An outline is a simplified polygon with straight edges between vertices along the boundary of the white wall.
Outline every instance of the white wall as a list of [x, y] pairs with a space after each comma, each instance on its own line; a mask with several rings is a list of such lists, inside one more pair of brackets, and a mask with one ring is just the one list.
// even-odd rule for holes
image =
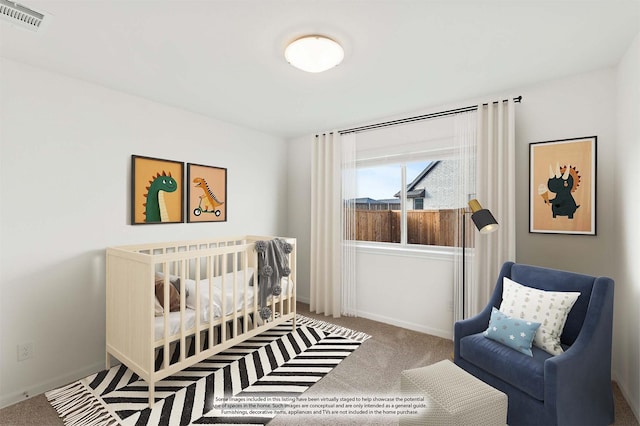
[[640, 203], [639, 194], [634, 185], [640, 178], [638, 165], [640, 140], [638, 122], [640, 103], [639, 85], [640, 73], [639, 43], [637, 38], [617, 69], [605, 70], [550, 82], [521, 90], [525, 100], [517, 110], [517, 165], [522, 171], [527, 168], [529, 142], [593, 135], [598, 135], [597, 180], [597, 236], [544, 235], [528, 233], [527, 196], [528, 177], [525, 173], [518, 174], [517, 216], [517, 261], [590, 274], [611, 276], [615, 281], [613, 363], [613, 375], [637, 417], [640, 418], [640, 276], [637, 267], [640, 251], [638, 240], [640, 229], [637, 223], [637, 207]]
[[640, 224], [638, 220], [638, 206], [640, 206], [640, 192], [637, 187], [640, 177], [640, 168], [638, 162], [640, 158], [640, 34], [638, 34], [618, 67], [617, 116], [618, 131], [615, 153], [615, 201], [613, 211], [616, 228], [615, 237], [619, 244], [614, 253], [616, 269], [614, 342], [617, 349], [614, 353], [614, 377], [638, 419], [640, 419], [640, 270], [637, 265], [640, 258]]
[[[635, 42], [618, 69], [606, 69], [510, 90], [509, 95], [523, 95], [523, 102], [516, 106], [516, 207], [517, 220], [516, 241], [518, 262], [612, 277], [616, 282], [613, 364], [613, 373], [638, 416], [640, 396], [639, 338], [640, 275], [637, 270], [640, 246], [637, 219], [638, 192], [633, 185], [640, 180], [637, 161], [639, 157], [638, 102], [638, 38]], [[529, 144], [533, 142], [588, 136], [598, 135], [597, 180], [597, 236], [529, 234], [528, 229], [528, 202]], [[415, 297], [407, 302], [389, 303], [391, 293], [384, 290], [391, 285], [389, 274], [384, 274], [383, 270], [398, 271], [401, 263], [375, 256], [366, 257], [359, 253], [358, 306], [367, 316], [393, 323], [405, 323], [407, 328], [414, 328], [411, 321], [420, 321], [421, 329], [439, 329], [437, 319], [450, 315], [444, 310], [451, 298], [443, 293], [423, 293], [424, 288], [412, 287]], [[442, 260], [418, 260], [425, 269], [438, 271], [434, 276], [435, 282], [446, 283], [442, 288], [452, 288]], [[290, 141], [290, 152], [304, 152], [308, 157], [310, 148], [298, 144], [310, 144], [310, 138]], [[294, 234], [307, 240], [309, 224], [298, 217]], [[475, 103], [478, 99], [406, 115], [411, 116]], [[302, 187], [289, 193], [290, 200], [307, 197], [310, 186]], [[297, 179], [308, 183], [308, 167], [299, 169]], [[424, 311], [442, 313], [438, 318], [425, 316]]]
[[[15, 402], [26, 392], [32, 394], [50, 389], [104, 368], [104, 328], [105, 306], [104, 250], [107, 246], [141, 242], [250, 234], [286, 234], [287, 152], [285, 140], [221, 122], [3, 59], [0, 68], [0, 407]], [[129, 226], [130, 182], [130, 157], [132, 153], [228, 168], [228, 222], [222, 223], [147, 225]], [[17, 344], [33, 341], [34, 359], [17, 363]]]
[[310, 229], [311, 207], [311, 164], [313, 135], [288, 141], [288, 166], [289, 170], [288, 189], [288, 202], [289, 220], [287, 232], [288, 236], [297, 238], [297, 257], [296, 262], [297, 276], [296, 295], [298, 300], [309, 303], [310, 299]]
[[[404, 252], [401, 257], [395, 249], [383, 251], [357, 248], [357, 308], [359, 316], [451, 339], [453, 331], [452, 295], [453, 291], [453, 267], [451, 254]], [[290, 214], [288, 234], [298, 239], [297, 266], [298, 273], [297, 294], [299, 301], [310, 302], [310, 227], [311, 149], [314, 139], [311, 135], [289, 141], [289, 156], [291, 176], [289, 180], [289, 211], [296, 214]], [[358, 150], [364, 145], [372, 152], [382, 154], [387, 151], [389, 137], [401, 144], [404, 149], [412, 149], [413, 145], [433, 138], [434, 149], [443, 148], [437, 143], [451, 137], [452, 124], [433, 121], [430, 125], [424, 124], [404, 127], [401, 135], [386, 131], [370, 132], [367, 138], [359, 138]], [[433, 130], [428, 136], [420, 132], [425, 126]]]
[[453, 255], [421, 251], [389, 250], [358, 248], [356, 260], [357, 264], [357, 307], [359, 316], [440, 337], [452, 339], [453, 335], [453, 274], [454, 270]]
[[[611, 208], [613, 202], [614, 148], [616, 128], [615, 110], [616, 88], [615, 70], [608, 69], [511, 90], [510, 95], [523, 95], [523, 103], [516, 105], [516, 167], [517, 261], [598, 275], [609, 275], [615, 278], [615, 268], [610, 264], [616, 243]], [[529, 142], [598, 135], [598, 151], [597, 236], [555, 235], [528, 234], [528, 156]], [[387, 275], [368, 275], [366, 280], [359, 278], [358, 308], [366, 316], [378, 318], [391, 318], [409, 324], [409, 318], [419, 318], [422, 311], [438, 312], [438, 318], [453, 316], [448, 310], [450, 297], [446, 301], [430, 297], [426, 300], [417, 297], [407, 305], [389, 304], [386, 293], [375, 290], [373, 296], [369, 290], [389, 285], [384, 280]], [[358, 271], [379, 270], [380, 258], [359, 254]], [[310, 156], [310, 148], [299, 145], [311, 145], [312, 137], [289, 142], [290, 152], [304, 152], [305, 162]], [[469, 105], [488, 99], [503, 98], [496, 95], [418, 112], [415, 115]], [[441, 259], [426, 259], [423, 268], [429, 271], [446, 271]], [[310, 186], [290, 189], [290, 200], [298, 201], [308, 196]], [[291, 233], [308, 240], [309, 217], [304, 223], [299, 217], [296, 230]], [[452, 292], [450, 273], [428, 276], [435, 282], [442, 283]], [[295, 178], [301, 182], [309, 182], [310, 166], [301, 165]], [[415, 329], [442, 329], [431, 323], [418, 323], [408, 327]], [[405, 291], [417, 295], [425, 288], [402, 282], [409, 286]], [[407, 129], [396, 127], [384, 131], [403, 130], [401, 136], [406, 138]], [[386, 267], [397, 272], [399, 267], [392, 261]], [[298, 293], [305, 294], [305, 289], [301, 286]], [[396, 314], [389, 312], [394, 307]]]
[[[607, 275], [615, 278], [616, 269], [611, 262], [613, 253], [618, 245], [614, 232], [615, 227], [612, 207], [614, 200], [615, 151], [616, 129], [616, 79], [615, 70], [608, 69], [552, 81], [524, 88], [517, 92], [523, 95], [523, 103], [516, 107], [516, 170], [517, 258], [520, 262], [595, 275]], [[588, 136], [597, 135], [596, 236], [529, 234], [529, 205], [528, 178], [529, 144], [535, 142]]]
[[[639, 121], [640, 113], [640, 57], [638, 36], [617, 69], [595, 72], [533, 86], [520, 90], [525, 100], [516, 110], [517, 168], [523, 171], [517, 178], [517, 258], [519, 262], [575, 271], [588, 274], [611, 276], [615, 282], [613, 355], [612, 374], [636, 415], [640, 419], [640, 290], [640, 273], [637, 268], [640, 251], [637, 207], [640, 203], [640, 192], [633, 186], [639, 181], [640, 137]], [[597, 236], [545, 235], [528, 233], [528, 177], [526, 173], [528, 161], [528, 143], [533, 142], [591, 135], [598, 135], [597, 178]]]

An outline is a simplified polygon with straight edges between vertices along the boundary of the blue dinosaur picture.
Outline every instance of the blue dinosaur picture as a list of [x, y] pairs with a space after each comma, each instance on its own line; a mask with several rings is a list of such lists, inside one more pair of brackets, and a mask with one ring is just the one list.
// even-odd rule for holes
[[583, 138], [530, 143], [530, 232], [580, 234], [595, 235], [595, 200], [596, 142], [597, 136]]

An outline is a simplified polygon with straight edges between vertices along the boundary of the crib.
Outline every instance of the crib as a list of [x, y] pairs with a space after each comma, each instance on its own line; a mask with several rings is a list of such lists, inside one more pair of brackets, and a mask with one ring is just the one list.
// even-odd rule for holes
[[[154, 391], [155, 383], [280, 324], [291, 320], [295, 329], [296, 301], [296, 240], [292, 238], [241, 236], [243, 237], [134, 245], [106, 248], [106, 368], [110, 368], [113, 357], [129, 368], [149, 385], [149, 406], [155, 402]], [[277, 243], [284, 265], [268, 265], [268, 249]], [[282, 273], [272, 275], [272, 270], [279, 266]]]

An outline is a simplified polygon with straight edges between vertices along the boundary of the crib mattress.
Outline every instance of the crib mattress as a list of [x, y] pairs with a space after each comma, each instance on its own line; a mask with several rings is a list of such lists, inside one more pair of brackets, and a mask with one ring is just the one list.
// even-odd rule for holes
[[[254, 273], [253, 268], [248, 268], [246, 275], [244, 271], [237, 271], [236, 302], [234, 307], [233, 298], [233, 273], [226, 274], [225, 281], [225, 316], [242, 309], [245, 302], [245, 275], [250, 284]], [[186, 308], [184, 313], [185, 325], [185, 330], [193, 329], [196, 324], [196, 281], [187, 279], [184, 286], [187, 291]], [[210, 298], [209, 279], [200, 280], [200, 307], [201, 313], [200, 324], [205, 325], [209, 323]], [[220, 318], [222, 314], [222, 277], [214, 277], [213, 282], [213, 299], [214, 319]], [[173, 336], [181, 332], [181, 312], [177, 311], [168, 313], [168, 336]], [[156, 342], [164, 337], [165, 315], [155, 317], [154, 327]], [[254, 302], [254, 296], [257, 289], [253, 285], [248, 285], [246, 297], [248, 305], [252, 306]], [[290, 277], [282, 280], [283, 294], [287, 294], [292, 283]]]

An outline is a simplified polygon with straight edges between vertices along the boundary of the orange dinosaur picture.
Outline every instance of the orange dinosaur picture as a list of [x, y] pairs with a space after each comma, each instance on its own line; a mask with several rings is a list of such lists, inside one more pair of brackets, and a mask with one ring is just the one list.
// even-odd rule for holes
[[187, 218], [188, 222], [223, 222], [227, 220], [227, 172], [226, 168], [222, 168], [188, 163], [187, 168], [187, 189], [188, 196], [187, 200], [188, 204]]

